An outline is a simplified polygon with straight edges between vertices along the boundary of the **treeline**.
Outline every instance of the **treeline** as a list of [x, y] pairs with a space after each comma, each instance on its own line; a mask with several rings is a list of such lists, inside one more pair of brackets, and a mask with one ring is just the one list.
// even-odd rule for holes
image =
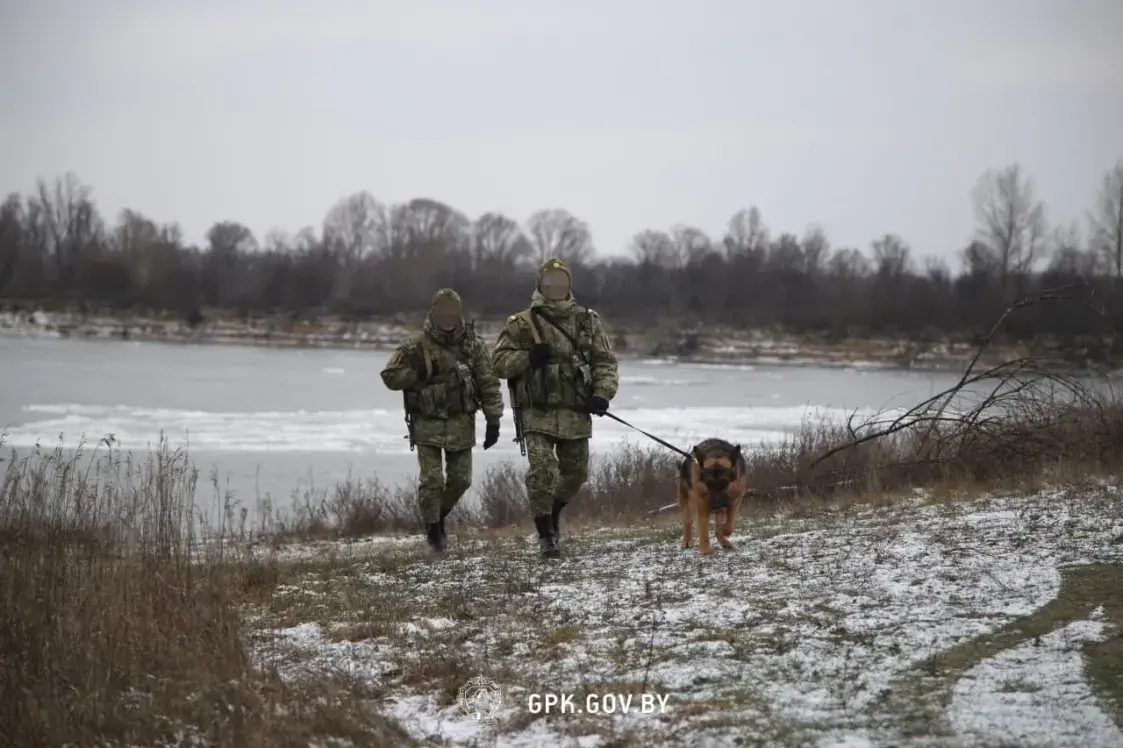
[[561, 256], [571, 264], [579, 297], [612, 319], [634, 322], [671, 319], [785, 329], [828, 336], [894, 334], [919, 338], [978, 332], [990, 326], [1011, 299], [1034, 290], [1082, 282], [1095, 291], [1096, 306], [1076, 302], [1030, 309], [1011, 321], [1007, 331], [1014, 339], [1102, 337], [1123, 320], [1123, 158], [1106, 173], [1085, 225], [1050, 226], [1032, 181], [1017, 164], [982, 174], [972, 195], [978, 228], [975, 239], [959, 251], [959, 268], [937, 259], [915, 257], [905, 238], [890, 233], [874, 239], [868, 248], [833, 247], [824, 230], [813, 225], [800, 235], [770, 230], [759, 210], [752, 206], [733, 215], [722, 237], [688, 226], [642, 230], [634, 236], [626, 256], [599, 255], [587, 223], [563, 209], [540, 210], [523, 223], [496, 212], [472, 218], [439, 201], [424, 198], [387, 206], [365, 191], [343, 198], [328, 212], [320, 229], [307, 227], [294, 234], [276, 230], [261, 238], [236, 221], [212, 225], [203, 247], [187, 244], [177, 223], [159, 223], [133, 210], [124, 210], [111, 225], [99, 212], [92, 190], [73, 174], [40, 183], [31, 195], [10, 194], [0, 209], [0, 299], [23, 306], [173, 312], [198, 319], [211, 309], [239, 315], [284, 314], [307, 318], [329, 314], [357, 320], [423, 310], [437, 286], [457, 287], [477, 318], [505, 315], [527, 303], [535, 267], [547, 256]]

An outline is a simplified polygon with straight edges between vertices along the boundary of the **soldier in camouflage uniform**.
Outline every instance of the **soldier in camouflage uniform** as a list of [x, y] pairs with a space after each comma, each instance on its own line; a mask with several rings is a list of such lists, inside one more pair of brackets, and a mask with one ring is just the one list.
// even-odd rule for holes
[[[380, 377], [390, 390], [403, 391], [407, 415], [411, 420], [410, 437], [418, 452], [419, 474], [418, 497], [430, 547], [436, 553], [445, 547], [445, 519], [472, 484], [472, 449], [476, 444], [476, 412], [482, 409], [486, 420], [485, 451], [498, 441], [503, 404], [499, 380], [493, 371], [490, 353], [485, 343], [463, 319], [460, 296], [452, 289], [440, 289], [435, 295], [421, 333], [403, 344], [393, 353]], [[442, 472], [442, 453], [447, 469]]]
[[508, 318], [492, 354], [496, 375], [509, 381], [512, 391], [512, 406], [522, 413], [525, 445], [529, 465], [526, 480], [529, 503], [544, 556], [558, 556], [559, 514], [589, 478], [589, 441], [592, 433], [591, 414], [604, 415], [619, 386], [618, 363], [598, 313], [577, 304], [571, 291], [572, 279], [567, 265], [559, 259], [550, 259], [540, 268], [530, 307]]

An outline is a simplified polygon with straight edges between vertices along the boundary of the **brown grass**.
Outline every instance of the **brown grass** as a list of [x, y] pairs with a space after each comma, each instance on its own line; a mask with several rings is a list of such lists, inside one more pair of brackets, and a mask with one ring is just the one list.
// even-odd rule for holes
[[[242, 616], [243, 607], [269, 597], [285, 573], [269, 562], [247, 562], [243, 545], [202, 540], [194, 502], [198, 476], [185, 453], [162, 445], [143, 461], [123, 455], [108, 441], [97, 455], [66, 456], [62, 450], [10, 455], [0, 492], [0, 745], [29, 745], [150, 743], [193, 731], [215, 746], [306, 745], [312, 738], [345, 737], [361, 745], [410, 745], [407, 735], [377, 710], [377, 693], [343, 675], [329, 674], [296, 684], [255, 665], [248, 653], [249, 632]], [[988, 398], [982, 410], [965, 405], [955, 414], [938, 404], [887, 424], [870, 421], [860, 427], [810, 423], [782, 444], [748, 449], [756, 506], [771, 512], [782, 504], [808, 506], [902, 495], [918, 487], [946, 490], [1027, 487], [1117, 471], [1123, 461], [1123, 403], [1077, 389], [1052, 397], [1038, 391]], [[347, 480], [325, 496], [305, 496], [291, 515], [273, 515], [269, 527], [276, 538], [357, 536], [419, 527], [413, 489]], [[661, 448], [630, 447], [595, 461], [590, 481], [571, 507], [572, 520], [608, 524], [644, 522], [644, 513], [674, 501], [673, 480], [680, 457]], [[523, 467], [510, 463], [492, 468], [477, 480], [478, 504], [458, 508], [453, 520], [464, 527], [495, 528], [526, 524]], [[335, 639], [364, 640], [397, 623], [393, 615], [370, 625], [369, 616], [332, 634]], [[325, 584], [346, 585], [342, 565], [322, 560]], [[465, 589], [464, 609], [444, 613], [469, 619], [475, 591]], [[224, 522], [219, 540], [227, 540], [232, 528]], [[411, 674], [425, 681], [434, 675], [428, 670]], [[442, 663], [420, 663], [417, 667], [444, 668]]]
[[345, 678], [327, 677], [301, 691], [251, 664], [236, 595], [250, 585], [223, 545], [205, 546], [197, 536], [193, 506], [196, 476], [185, 454], [161, 446], [145, 461], [135, 461], [106, 443], [102, 455], [68, 457], [60, 450], [10, 456], [0, 491], [0, 744], [26, 746], [151, 744], [193, 734], [216, 746], [306, 746], [313, 738], [352, 737], [361, 745], [410, 745], [408, 737], [371, 707], [373, 696]]

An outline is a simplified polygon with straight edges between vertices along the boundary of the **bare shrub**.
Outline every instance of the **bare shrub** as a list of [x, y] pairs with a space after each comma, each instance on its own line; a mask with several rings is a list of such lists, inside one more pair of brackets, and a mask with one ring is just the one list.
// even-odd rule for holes
[[529, 518], [525, 480], [525, 466], [509, 461], [488, 467], [479, 486], [479, 501], [477, 510], [473, 512], [457, 509], [454, 514], [460, 514], [459, 520], [467, 524], [476, 523], [491, 528], [500, 528], [522, 523]]
[[416, 489], [412, 484], [388, 485], [376, 478], [365, 481], [349, 476], [329, 490], [308, 489], [292, 495], [292, 509], [288, 512], [271, 512], [266, 533], [274, 539], [350, 538], [388, 532], [415, 532], [424, 526], [416, 496]]
[[[659, 504], [669, 489], [673, 491], [672, 479], [677, 466], [676, 456], [662, 449], [629, 445], [592, 458], [589, 480], [567, 509], [567, 516], [579, 520], [587, 519], [610, 520], [634, 516]], [[472, 509], [458, 507], [451, 516], [468, 525], [499, 528], [523, 524], [530, 519], [525, 481], [526, 469], [521, 462], [507, 461], [488, 468], [479, 484], [478, 505]]]
[[603, 521], [631, 519], [663, 503], [663, 497], [674, 493], [674, 480], [681, 458], [662, 447], [643, 447], [627, 444], [621, 448], [593, 460], [590, 478], [567, 511], [575, 520], [592, 519]]

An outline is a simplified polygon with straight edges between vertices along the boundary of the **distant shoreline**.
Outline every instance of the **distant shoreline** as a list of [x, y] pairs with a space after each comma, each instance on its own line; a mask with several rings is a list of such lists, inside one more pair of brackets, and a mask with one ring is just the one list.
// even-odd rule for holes
[[[612, 333], [619, 357], [628, 360], [652, 360], [673, 364], [725, 366], [802, 366], [875, 369], [889, 371], [939, 372], [962, 371], [976, 353], [975, 347], [965, 342], [922, 343], [900, 339], [850, 338], [834, 342], [755, 330], [708, 328], [701, 332], [684, 332], [681, 325], [665, 323], [647, 328], [620, 327]], [[12, 338], [154, 342], [188, 345], [226, 345], [282, 349], [391, 350], [419, 327], [416, 322], [406, 323], [399, 318], [360, 322], [325, 320], [291, 322], [261, 319], [250, 322], [224, 317], [207, 320], [193, 327], [181, 319], [168, 316], [128, 317], [31, 311], [0, 313], [0, 336]], [[987, 366], [1030, 354], [1024, 347], [991, 346], [978, 363]], [[502, 322], [482, 319], [476, 322], [476, 330], [488, 340], [497, 336]], [[1117, 367], [1082, 366], [1071, 362], [1054, 368], [1075, 372], [1100, 373]]]

